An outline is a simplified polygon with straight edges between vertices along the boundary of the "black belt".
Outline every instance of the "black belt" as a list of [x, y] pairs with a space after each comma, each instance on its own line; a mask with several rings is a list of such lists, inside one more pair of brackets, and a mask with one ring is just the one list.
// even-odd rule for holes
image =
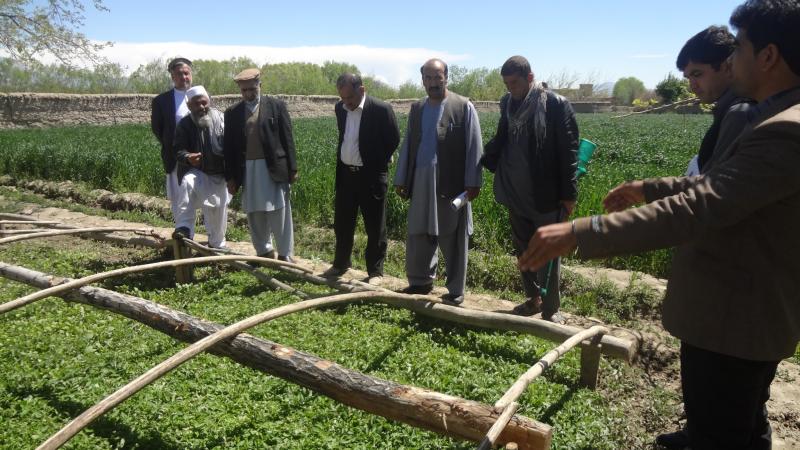
[[358, 172], [363, 169], [363, 166], [357, 166], [349, 165], [342, 163], [342, 165], [347, 171], [355, 173]]

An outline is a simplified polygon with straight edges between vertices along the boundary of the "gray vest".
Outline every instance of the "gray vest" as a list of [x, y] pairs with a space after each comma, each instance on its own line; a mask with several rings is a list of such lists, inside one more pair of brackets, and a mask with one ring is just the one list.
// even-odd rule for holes
[[[468, 99], [452, 92], [448, 91], [441, 119], [437, 126], [438, 143], [437, 148], [437, 195], [448, 198], [456, 197], [465, 190], [466, 140], [466, 134], [465, 123]], [[409, 115], [408, 134], [409, 138], [408, 167], [405, 186], [412, 196], [413, 179], [416, 166], [416, 159], [422, 136], [422, 110], [425, 99], [412, 104]]]

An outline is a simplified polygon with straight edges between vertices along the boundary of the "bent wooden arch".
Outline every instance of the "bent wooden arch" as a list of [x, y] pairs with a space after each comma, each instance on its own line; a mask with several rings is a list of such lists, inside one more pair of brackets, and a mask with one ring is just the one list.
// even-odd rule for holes
[[86, 228], [61, 230], [38, 232], [18, 235], [0, 239], [0, 244], [4, 244], [24, 240], [28, 240], [43, 237], [92, 233], [103, 233], [125, 231], [139, 233], [153, 233], [153, 230], [149, 228], [145, 229], [141, 229], [126, 227], [90, 227], [92, 228]]
[[[266, 340], [243, 333], [233, 338], [221, 341], [209, 349], [209, 353], [230, 358], [246, 367], [278, 377], [326, 396], [348, 406], [416, 427], [427, 429], [446, 436], [478, 442], [491, 427], [499, 413], [490, 405], [374, 377], [341, 366], [333, 362]], [[220, 330], [224, 327], [140, 298], [96, 287], [87, 286], [63, 294], [65, 300], [97, 307], [142, 323], [155, 330], [184, 342], [193, 343]], [[552, 430], [550, 426], [516, 414], [505, 430], [506, 435], [523, 449], [546, 449], [552, 437]], [[21, 267], [0, 263], [0, 274], [6, 278], [41, 288], [50, 286], [53, 276]]]
[[[235, 336], [248, 329], [263, 323], [292, 313], [321, 307], [351, 303], [357, 301], [373, 301], [380, 298], [384, 302], [399, 298], [407, 299], [408, 295], [370, 292], [359, 292], [336, 295], [329, 297], [304, 301], [269, 310], [238, 322], [202, 339], [169, 358], [118, 390], [87, 410], [68, 424], [42, 444], [38, 449], [43, 450], [51, 450], [60, 447], [87, 425], [97, 418], [160, 377], [219, 342]], [[426, 296], [414, 296], [416, 300], [424, 300]]]
[[494, 405], [495, 409], [499, 409], [503, 412], [478, 446], [478, 450], [488, 450], [493, 448], [502, 432], [517, 409], [519, 405], [517, 401], [531, 383], [565, 353], [585, 340], [594, 338], [607, 333], [608, 329], [601, 326], [594, 326], [575, 335], [547, 353], [534, 364], [530, 369], [520, 376], [501, 398]]
[[74, 280], [48, 288], [0, 305], [0, 315], [26, 305], [50, 296], [106, 279], [122, 275], [147, 271], [167, 267], [202, 264], [214, 262], [249, 261], [257, 262], [267, 266], [283, 266], [304, 271], [309, 270], [298, 265], [278, 260], [254, 256], [235, 255], [231, 256], [218, 256], [194, 258], [160, 262], [122, 268], [96, 274]]

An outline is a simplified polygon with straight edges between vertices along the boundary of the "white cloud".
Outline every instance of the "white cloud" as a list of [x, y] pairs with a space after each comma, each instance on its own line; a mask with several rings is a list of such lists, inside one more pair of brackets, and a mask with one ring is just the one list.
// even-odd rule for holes
[[470, 55], [449, 53], [425, 48], [380, 48], [357, 45], [278, 47], [229, 45], [212, 45], [187, 42], [169, 42], [135, 43], [116, 42], [113, 47], [103, 49], [102, 54], [112, 62], [118, 63], [127, 68], [129, 73], [141, 65], [158, 58], [164, 59], [179, 55], [191, 59], [209, 59], [224, 60], [234, 57], [246, 56], [258, 63], [307, 62], [319, 64], [329, 60], [354, 64], [360, 69], [363, 74], [373, 76], [380, 80], [396, 86], [408, 80], [419, 82], [419, 68], [424, 61], [437, 56], [449, 63], [461, 63], [470, 59]]

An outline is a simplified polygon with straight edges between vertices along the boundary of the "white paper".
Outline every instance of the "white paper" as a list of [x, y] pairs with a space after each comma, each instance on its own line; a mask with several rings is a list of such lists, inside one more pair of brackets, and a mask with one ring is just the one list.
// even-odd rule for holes
[[451, 208], [455, 211], [459, 210], [460, 209], [468, 202], [467, 197], [467, 192], [465, 191], [458, 196], [454, 198], [451, 202]]

